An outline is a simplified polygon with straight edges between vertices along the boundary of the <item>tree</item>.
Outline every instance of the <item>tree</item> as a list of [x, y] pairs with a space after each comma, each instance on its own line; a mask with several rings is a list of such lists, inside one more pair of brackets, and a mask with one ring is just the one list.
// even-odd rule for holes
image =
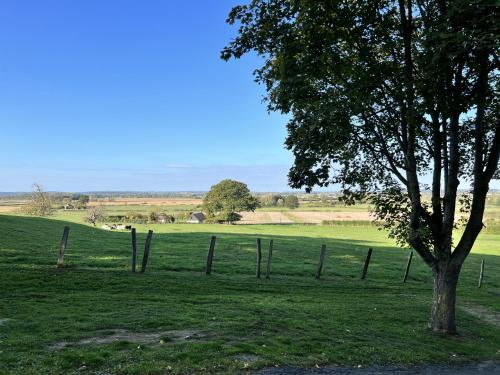
[[[389, 231], [390, 236], [414, 248], [434, 273], [434, 294], [430, 326], [435, 331], [451, 334], [456, 332], [455, 310], [456, 290], [461, 268], [483, 226], [483, 217], [489, 184], [498, 168], [500, 141], [499, 59], [500, 9], [492, 0], [370, 0], [357, 1], [337, 0], [254, 0], [250, 4], [234, 7], [227, 20], [231, 24], [239, 23], [239, 34], [222, 52], [222, 59], [239, 58], [246, 53], [255, 52], [264, 59], [263, 66], [255, 71], [256, 80], [266, 86], [269, 110], [289, 114], [287, 146], [294, 154], [295, 162], [289, 173], [289, 183], [293, 188], [324, 186], [334, 183], [341, 184], [345, 203], [352, 203], [358, 198], [373, 197], [377, 217]], [[454, 241], [454, 229], [460, 224], [456, 214], [458, 207], [467, 212], [462, 234]], [[428, 175], [431, 179], [431, 202], [422, 199], [422, 192], [428, 188], [422, 181]], [[471, 187], [470, 194], [462, 195], [458, 189], [461, 183]]]
[[291, 209], [294, 209], [299, 207], [299, 201], [297, 196], [293, 195], [288, 195], [284, 197], [284, 206]]
[[41, 217], [50, 215], [53, 211], [53, 202], [50, 196], [44, 191], [42, 186], [37, 183], [33, 183], [33, 192], [28, 203], [24, 209], [24, 212], [29, 215], [37, 216], [41, 216]]
[[80, 194], [79, 196], [78, 194], [77, 207], [79, 209], [85, 209], [90, 200], [90, 198], [88, 195]]
[[274, 207], [278, 206], [283, 205], [284, 200], [282, 195], [278, 194], [268, 194], [270, 195], [265, 195], [261, 197], [260, 202], [262, 206]]
[[156, 222], [160, 213], [159, 209], [157, 208], [156, 208], [148, 214], [148, 218], [150, 222]]
[[63, 208], [70, 207], [68, 206], [72, 205], [72, 199], [69, 197], [63, 197], [61, 202], [63, 206]]
[[104, 217], [104, 211], [102, 206], [94, 206], [89, 208], [86, 215], [85, 220], [86, 221], [96, 226], [96, 223]]
[[239, 221], [242, 217], [237, 212], [246, 211], [253, 211], [258, 207], [259, 203], [257, 198], [251, 195], [249, 190], [246, 184], [234, 180], [226, 179], [217, 184], [212, 187], [203, 200], [203, 208], [210, 220], [222, 221], [231, 223], [235, 221]]

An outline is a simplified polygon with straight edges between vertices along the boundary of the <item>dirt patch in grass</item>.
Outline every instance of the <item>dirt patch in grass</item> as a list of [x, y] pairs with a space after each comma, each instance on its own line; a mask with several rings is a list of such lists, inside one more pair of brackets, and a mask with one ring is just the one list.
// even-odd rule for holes
[[101, 332], [101, 335], [86, 338], [75, 342], [65, 341], [58, 342], [51, 344], [48, 348], [51, 350], [61, 350], [69, 346], [102, 345], [117, 342], [132, 342], [140, 344], [145, 344], [156, 343], [160, 344], [175, 343], [180, 343], [193, 340], [193, 341], [197, 341], [203, 338], [204, 336], [201, 331], [189, 329], [183, 330], [174, 330], [155, 332], [136, 332], [120, 329], [110, 331]]
[[500, 313], [493, 310], [484, 306], [478, 305], [467, 304], [467, 305], [460, 306], [460, 309], [473, 316], [486, 322], [496, 326], [500, 328]]

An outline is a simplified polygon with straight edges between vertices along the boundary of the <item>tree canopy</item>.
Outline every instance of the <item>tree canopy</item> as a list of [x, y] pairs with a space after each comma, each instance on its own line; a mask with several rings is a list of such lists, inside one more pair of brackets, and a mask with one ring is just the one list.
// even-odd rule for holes
[[203, 203], [203, 208], [210, 220], [229, 222], [239, 221], [242, 217], [237, 212], [246, 211], [254, 211], [259, 205], [258, 199], [251, 194], [246, 184], [234, 180], [226, 179], [213, 186], [204, 198]]
[[[286, 147], [294, 153], [295, 161], [289, 173], [289, 183], [293, 188], [324, 186], [335, 183], [342, 187], [344, 200], [350, 204], [357, 198], [370, 197], [374, 200], [376, 215], [393, 237], [414, 248], [434, 272], [435, 292], [431, 323], [433, 330], [455, 333], [455, 293], [460, 269], [481, 229], [486, 197], [490, 182], [497, 172], [500, 147], [499, 57], [500, 35], [500, 6], [493, 0], [295, 0], [255, 0], [233, 8], [228, 18], [229, 24], [238, 24], [238, 34], [221, 53], [224, 59], [237, 58], [254, 51], [263, 58], [263, 65], [255, 70], [256, 81], [265, 85], [269, 110], [289, 114]], [[459, 223], [456, 212], [459, 207], [466, 214], [463, 235], [453, 243], [453, 231]], [[423, 199], [421, 194], [428, 189], [433, 194], [430, 203]], [[471, 191], [462, 195], [460, 184]]]
[[284, 206], [291, 209], [294, 209], [299, 207], [299, 200], [297, 196], [295, 195], [286, 195], [284, 199]]

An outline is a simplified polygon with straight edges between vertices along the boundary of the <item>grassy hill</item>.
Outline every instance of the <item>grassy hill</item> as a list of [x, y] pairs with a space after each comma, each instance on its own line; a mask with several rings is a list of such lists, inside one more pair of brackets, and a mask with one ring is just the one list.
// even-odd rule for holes
[[[429, 270], [415, 256], [408, 284], [401, 283], [408, 253], [387, 240], [384, 233], [371, 226], [277, 226], [173, 225], [139, 226], [138, 245], [141, 254], [147, 228], [155, 230], [148, 269], [145, 275], [130, 273], [130, 233], [107, 232], [74, 222], [0, 215], [0, 373], [44, 374], [95, 373], [144, 374], [225, 372], [232, 373], [265, 366], [290, 365], [310, 366], [327, 364], [362, 365], [394, 363], [455, 362], [500, 358], [500, 274], [500, 233], [484, 233], [462, 271], [458, 300], [459, 337], [447, 338], [434, 335], [426, 330], [432, 294], [432, 280]], [[274, 239], [273, 272], [270, 280], [255, 278], [255, 242], [257, 237], [263, 238], [265, 269], [268, 239]], [[63, 269], [56, 273], [55, 266], [60, 238], [64, 224], [72, 227]], [[204, 269], [211, 234], [218, 236], [212, 276], [205, 276]], [[323, 280], [313, 279], [322, 243], [328, 245]], [[368, 246], [374, 249], [367, 280], [359, 280]], [[486, 260], [484, 287], [478, 290], [477, 280], [481, 258]]]

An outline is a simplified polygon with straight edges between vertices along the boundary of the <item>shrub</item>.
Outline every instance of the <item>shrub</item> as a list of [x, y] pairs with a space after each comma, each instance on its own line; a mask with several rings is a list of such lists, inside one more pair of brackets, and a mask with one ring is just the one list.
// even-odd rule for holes
[[150, 212], [148, 216], [149, 220], [149, 221], [154, 222], [156, 222], [158, 218], [158, 211], [154, 210]]
[[141, 213], [133, 211], [130, 211], [125, 214], [127, 220], [145, 220], [146, 218]]

